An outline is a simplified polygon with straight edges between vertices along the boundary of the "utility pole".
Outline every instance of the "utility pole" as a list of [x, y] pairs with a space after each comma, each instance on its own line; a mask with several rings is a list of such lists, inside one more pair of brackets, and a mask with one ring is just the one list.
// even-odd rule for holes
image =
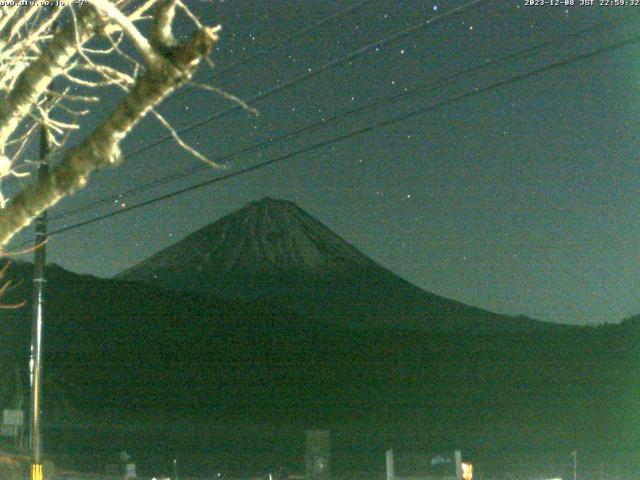
[[[47, 213], [45, 209], [36, 219], [35, 226], [33, 293], [30, 370], [31, 390], [31, 406], [30, 419], [31, 423], [30, 436], [31, 466], [31, 480], [43, 480], [41, 431], [41, 399], [42, 395], [41, 388], [42, 366], [42, 334], [44, 311], [44, 288], [46, 281], [45, 274], [47, 223]], [[50, 149], [47, 127], [43, 124], [40, 129], [40, 162], [38, 172], [38, 179], [45, 178], [49, 173], [48, 157]]]
[[572, 452], [573, 460], [573, 480], [577, 480], [577, 450], [575, 450]]
[[394, 453], [393, 449], [388, 449], [386, 453], [386, 480], [394, 480], [395, 476], [395, 475]]

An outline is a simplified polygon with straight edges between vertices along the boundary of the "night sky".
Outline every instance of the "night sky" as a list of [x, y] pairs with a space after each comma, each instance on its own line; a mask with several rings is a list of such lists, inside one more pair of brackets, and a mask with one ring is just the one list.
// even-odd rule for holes
[[[309, 134], [226, 160], [227, 170], [202, 169], [179, 180], [50, 222], [54, 230], [365, 127], [478, 89], [480, 93], [383, 128], [379, 128], [205, 188], [57, 235], [48, 246], [48, 259], [76, 272], [109, 277], [251, 201], [267, 196], [292, 200], [373, 259], [427, 291], [493, 311], [567, 323], [615, 322], [640, 312], [640, 197], [637, 193], [640, 134], [640, 43], [634, 43], [483, 93], [484, 87], [550, 64], [635, 37], [640, 6], [527, 6], [522, 2], [481, 1], [397, 40], [368, 51], [254, 104], [260, 116], [238, 110], [186, 132], [183, 137], [212, 159], [226, 155], [284, 133], [398, 93], [575, 32], [589, 31], [557, 41], [534, 53], [438, 85], [425, 93], [335, 122]], [[212, 57], [216, 68], [203, 67], [198, 78], [247, 100], [375, 42], [468, 3], [459, 1], [372, 0], [275, 48], [268, 47], [360, 1], [307, 0], [289, 1], [228, 0], [188, 2], [206, 24], [222, 23], [222, 39]], [[92, 176], [90, 187], [52, 209], [51, 216], [201, 164], [170, 141], [128, 157], [120, 168]], [[234, 105], [209, 92], [187, 89], [160, 107], [177, 128], [187, 127]], [[125, 141], [124, 155], [167, 135], [165, 130], [150, 117]], [[28, 238], [26, 233], [17, 238], [16, 245]]]

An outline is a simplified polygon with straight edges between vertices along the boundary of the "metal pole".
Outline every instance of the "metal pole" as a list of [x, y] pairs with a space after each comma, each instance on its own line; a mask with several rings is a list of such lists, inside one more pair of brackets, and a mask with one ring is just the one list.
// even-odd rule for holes
[[[44, 308], [44, 295], [46, 252], [47, 216], [46, 209], [35, 220], [35, 241], [33, 287], [33, 300], [31, 346], [30, 370], [31, 376], [31, 410], [30, 414], [31, 426], [30, 432], [31, 464], [31, 480], [43, 480], [42, 462], [41, 425], [41, 413], [42, 339], [42, 335]], [[38, 179], [44, 178], [49, 174], [48, 155], [50, 151], [47, 128], [43, 125], [40, 131], [40, 163], [38, 171]]]
[[454, 455], [455, 459], [455, 463], [456, 477], [459, 480], [463, 480], [462, 461], [461, 451], [459, 450], [455, 450]]
[[386, 453], [386, 479], [389, 480], [394, 480], [395, 476], [394, 453], [392, 449], [388, 449]]

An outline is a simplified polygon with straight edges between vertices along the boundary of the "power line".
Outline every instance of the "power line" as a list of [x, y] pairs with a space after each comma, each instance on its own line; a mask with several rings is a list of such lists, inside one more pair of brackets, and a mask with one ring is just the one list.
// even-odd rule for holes
[[[555, 44], [580, 37], [586, 34], [590, 34], [605, 27], [617, 26], [621, 21], [611, 22], [607, 21], [580, 30], [576, 32], [569, 33], [493, 60], [489, 62], [483, 62], [469, 68], [453, 74], [436, 78], [412, 87], [408, 90], [392, 96], [377, 99], [364, 105], [283, 134], [245, 148], [228, 153], [214, 159], [218, 163], [271, 146], [276, 143], [298, 137], [318, 129], [327, 127], [347, 117], [358, 114], [368, 110], [374, 110], [395, 102], [402, 101], [414, 96], [432, 91], [444, 84], [448, 84], [461, 78], [511, 61], [524, 59], [538, 54], [540, 50]], [[184, 178], [208, 167], [207, 165], [199, 165], [160, 178], [144, 184], [136, 186], [124, 192], [102, 198], [81, 206], [64, 211], [50, 218], [56, 220], [92, 209], [100, 205], [116, 201], [138, 193]], [[634, 20], [638, 15], [632, 17], [625, 17], [622, 21]]]
[[[373, 0], [362, 0], [352, 5], [315, 22], [311, 25], [303, 28], [289, 35], [266, 46], [258, 48], [255, 52], [227, 65], [220, 70], [218, 70], [205, 80], [210, 81], [220, 77], [232, 69], [246, 64], [259, 58], [259, 56], [270, 52], [283, 46], [288, 44], [302, 36], [318, 29], [328, 23], [352, 12], [371, 2]], [[170, 101], [183, 95], [196, 87], [188, 87], [172, 96], [166, 101]]]
[[[490, 3], [495, 0], [471, 0], [465, 4], [429, 18], [425, 21], [405, 29], [375, 42], [368, 44], [337, 59], [329, 61], [315, 70], [311, 70], [280, 85], [272, 88], [245, 101], [246, 104], [251, 105], [290, 88], [302, 82], [310, 79], [330, 69], [355, 59], [375, 48], [387, 45], [410, 35], [428, 26], [432, 25], [485, 3]], [[244, 107], [236, 105], [227, 109], [209, 116], [177, 131], [179, 135], [186, 133]], [[129, 152], [125, 152], [125, 157], [130, 158], [170, 140], [174, 139], [174, 135], [168, 134], [150, 143]]]
[[381, 121], [345, 134], [317, 143], [289, 153], [216, 178], [207, 180], [139, 203], [128, 207], [52, 231], [48, 236], [52, 236], [82, 227], [99, 221], [162, 201], [192, 191], [279, 163], [301, 154], [308, 153], [339, 142], [382, 128], [405, 121], [411, 118], [428, 113], [445, 106], [519, 82], [523, 81], [552, 70], [564, 67], [570, 64], [592, 58], [607, 52], [635, 44], [640, 42], [640, 35], [636, 35], [630, 39], [562, 60], [539, 68], [532, 71], [514, 76], [508, 79], [496, 82], [480, 89], [476, 89], [442, 101], [427, 107], [420, 109], [386, 120]]
[[[273, 88], [246, 101], [247, 104], [255, 103], [283, 90], [317, 75], [328, 69], [339, 65], [360, 56], [374, 48], [388, 44], [398, 39], [403, 38], [427, 26], [435, 24], [442, 20], [446, 19], [463, 12], [467, 9], [475, 7], [484, 2], [490, 3], [494, 0], [473, 0], [465, 4], [442, 13], [431, 17], [425, 21], [405, 29], [375, 42], [371, 43], [351, 52], [344, 56], [329, 62], [317, 69], [297, 77], [286, 83]], [[241, 106], [237, 105], [226, 110], [217, 113], [177, 131], [178, 134], [183, 134], [210, 122], [242, 108]], [[125, 154], [125, 157], [130, 158], [174, 138], [173, 135], [167, 135], [139, 148]], [[66, 211], [53, 218], [58, 219], [68, 214]], [[78, 207], [82, 210], [87, 210], [83, 207]]]

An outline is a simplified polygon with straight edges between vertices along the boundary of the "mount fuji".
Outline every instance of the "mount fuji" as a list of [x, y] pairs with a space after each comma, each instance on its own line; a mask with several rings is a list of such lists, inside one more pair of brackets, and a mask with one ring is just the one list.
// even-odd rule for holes
[[363, 328], [369, 327], [416, 330], [464, 330], [482, 331], [507, 330], [526, 331], [543, 328], [548, 324], [523, 317], [512, 317], [493, 313], [433, 294], [416, 287], [375, 262], [292, 202], [267, 197], [246, 206], [191, 234], [177, 243], [159, 252], [117, 276], [119, 280], [137, 281], [178, 291], [191, 291], [210, 296], [238, 300], [266, 300], [281, 304], [301, 315], [344, 326]]

